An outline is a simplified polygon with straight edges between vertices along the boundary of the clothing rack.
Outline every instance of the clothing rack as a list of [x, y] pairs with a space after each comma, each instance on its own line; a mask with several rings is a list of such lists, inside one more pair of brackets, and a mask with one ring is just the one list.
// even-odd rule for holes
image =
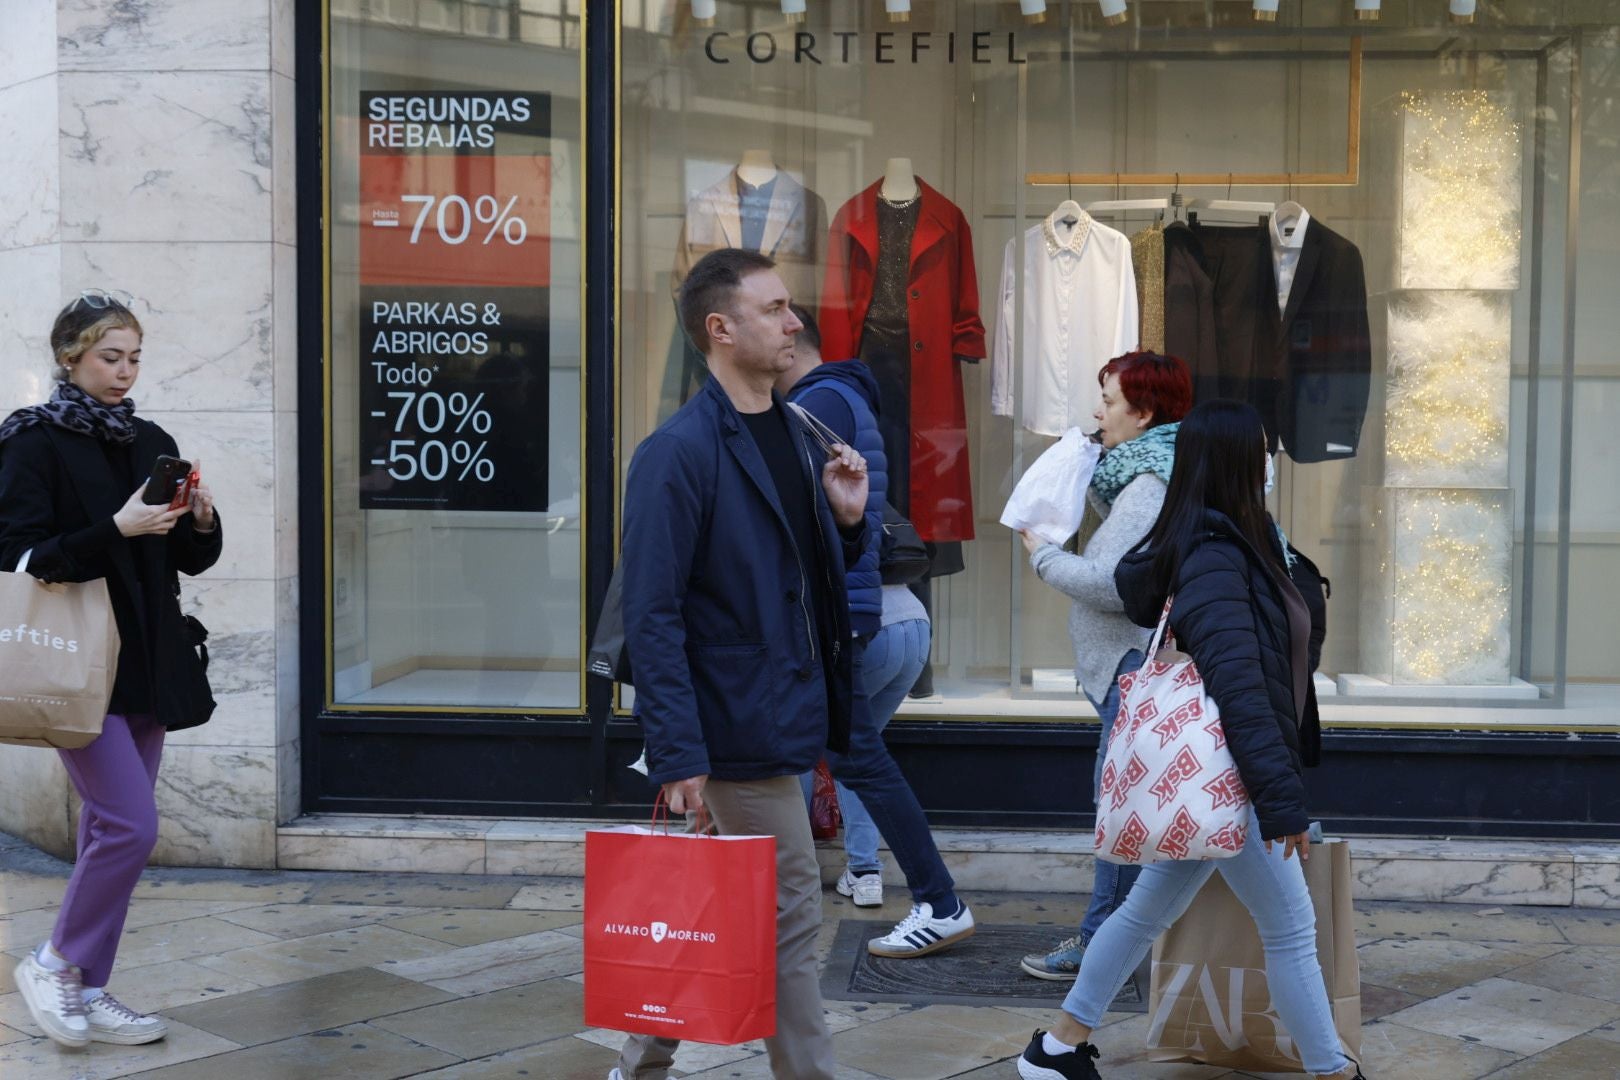
[[1030, 186], [1161, 186], [1170, 184], [1200, 186], [1290, 186], [1297, 187], [1354, 186], [1358, 185], [1361, 145], [1362, 62], [1362, 37], [1357, 34], [1351, 38], [1349, 52], [1346, 167], [1343, 173], [1188, 173], [1027, 173], [1024, 181]]

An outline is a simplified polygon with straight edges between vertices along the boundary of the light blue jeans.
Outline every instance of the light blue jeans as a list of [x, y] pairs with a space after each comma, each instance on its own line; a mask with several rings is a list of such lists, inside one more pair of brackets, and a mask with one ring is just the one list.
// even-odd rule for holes
[[1081, 1024], [1095, 1029], [1128, 977], [1137, 969], [1157, 938], [1182, 915], [1216, 869], [1254, 918], [1266, 956], [1266, 973], [1274, 1011], [1298, 1047], [1306, 1071], [1320, 1075], [1333, 1075], [1351, 1064], [1341, 1049], [1317, 955], [1314, 911], [1297, 854], [1284, 862], [1281, 840], [1267, 853], [1251, 808], [1247, 841], [1239, 855], [1228, 859], [1161, 862], [1145, 867], [1121, 907], [1107, 918], [1090, 943], [1079, 974], [1064, 1003], [1063, 1010]]
[[[1094, 877], [1091, 898], [1077, 935], [1082, 948], [1086, 947], [1103, 923], [1124, 901], [1140, 872], [1140, 866], [1115, 864], [1099, 858], [1094, 860]], [[1107, 749], [1120, 706], [1120, 675], [1139, 669], [1145, 658], [1145, 650], [1133, 649], [1127, 652], [1117, 667], [1115, 676], [1101, 701], [1088, 697], [1098, 712], [1100, 720], [1100, 733], [1093, 778], [1094, 803], [1100, 804], [1101, 780]]]
[[[872, 724], [879, 733], [885, 728], [919, 675], [928, 656], [931, 643], [931, 625], [927, 620], [917, 619], [892, 624], [881, 629], [866, 645], [860, 671], [862, 683], [861, 689], [868, 699]], [[882, 868], [878, 853], [880, 831], [858, 796], [841, 782], [836, 782], [837, 795], [844, 828], [844, 844], [848, 866], [857, 873], [877, 872]], [[803, 783], [809, 799], [810, 779], [807, 773]]]

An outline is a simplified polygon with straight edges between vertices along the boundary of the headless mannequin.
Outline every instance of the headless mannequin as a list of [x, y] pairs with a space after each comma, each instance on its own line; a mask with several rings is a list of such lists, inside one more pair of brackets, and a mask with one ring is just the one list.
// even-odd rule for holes
[[901, 157], [887, 159], [884, 176], [879, 191], [880, 196], [889, 201], [899, 203], [908, 201], [916, 197], [920, 192], [910, 159]]
[[1283, 236], [1290, 236], [1299, 223], [1305, 212], [1301, 204], [1290, 199], [1278, 205], [1273, 214], [1278, 230]]
[[778, 171], [770, 151], [763, 149], [745, 149], [736, 170], [738, 177], [748, 184], [756, 187], [768, 182], [775, 177]]

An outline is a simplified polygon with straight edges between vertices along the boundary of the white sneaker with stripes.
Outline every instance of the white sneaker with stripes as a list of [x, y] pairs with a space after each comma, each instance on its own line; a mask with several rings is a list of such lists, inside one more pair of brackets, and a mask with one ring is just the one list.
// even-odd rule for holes
[[941, 950], [965, 940], [973, 935], [975, 927], [972, 915], [967, 905], [962, 903], [956, 915], [946, 918], [936, 918], [929, 903], [913, 904], [911, 913], [888, 934], [868, 942], [869, 954], [886, 958], [909, 958], [927, 955]]

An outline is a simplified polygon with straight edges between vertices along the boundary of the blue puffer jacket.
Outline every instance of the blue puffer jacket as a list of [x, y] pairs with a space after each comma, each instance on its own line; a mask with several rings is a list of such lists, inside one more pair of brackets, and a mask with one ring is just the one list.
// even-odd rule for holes
[[626, 648], [635, 672], [635, 714], [644, 731], [650, 779], [655, 785], [705, 774], [721, 780], [742, 781], [808, 773], [827, 750], [846, 752], [855, 695], [844, 565], [867, 546], [866, 528], [841, 533], [826, 502], [815, 465], [822, 457], [796, 419], [790, 419], [805, 448], [805, 480], [815, 491], [821, 575], [814, 574], [815, 561], [801, 560], [765, 461], [718, 380], [710, 379], [685, 406], [641, 444], [633, 455], [626, 480], [621, 557]]
[[852, 629], [857, 636], [868, 637], [880, 631], [882, 610], [880, 553], [882, 533], [882, 508], [887, 494], [887, 461], [878, 421], [879, 391], [875, 378], [865, 363], [857, 360], [824, 364], [805, 375], [791, 390], [789, 399], [803, 407], [867, 459], [869, 492], [866, 515], [868, 544], [846, 572]]

